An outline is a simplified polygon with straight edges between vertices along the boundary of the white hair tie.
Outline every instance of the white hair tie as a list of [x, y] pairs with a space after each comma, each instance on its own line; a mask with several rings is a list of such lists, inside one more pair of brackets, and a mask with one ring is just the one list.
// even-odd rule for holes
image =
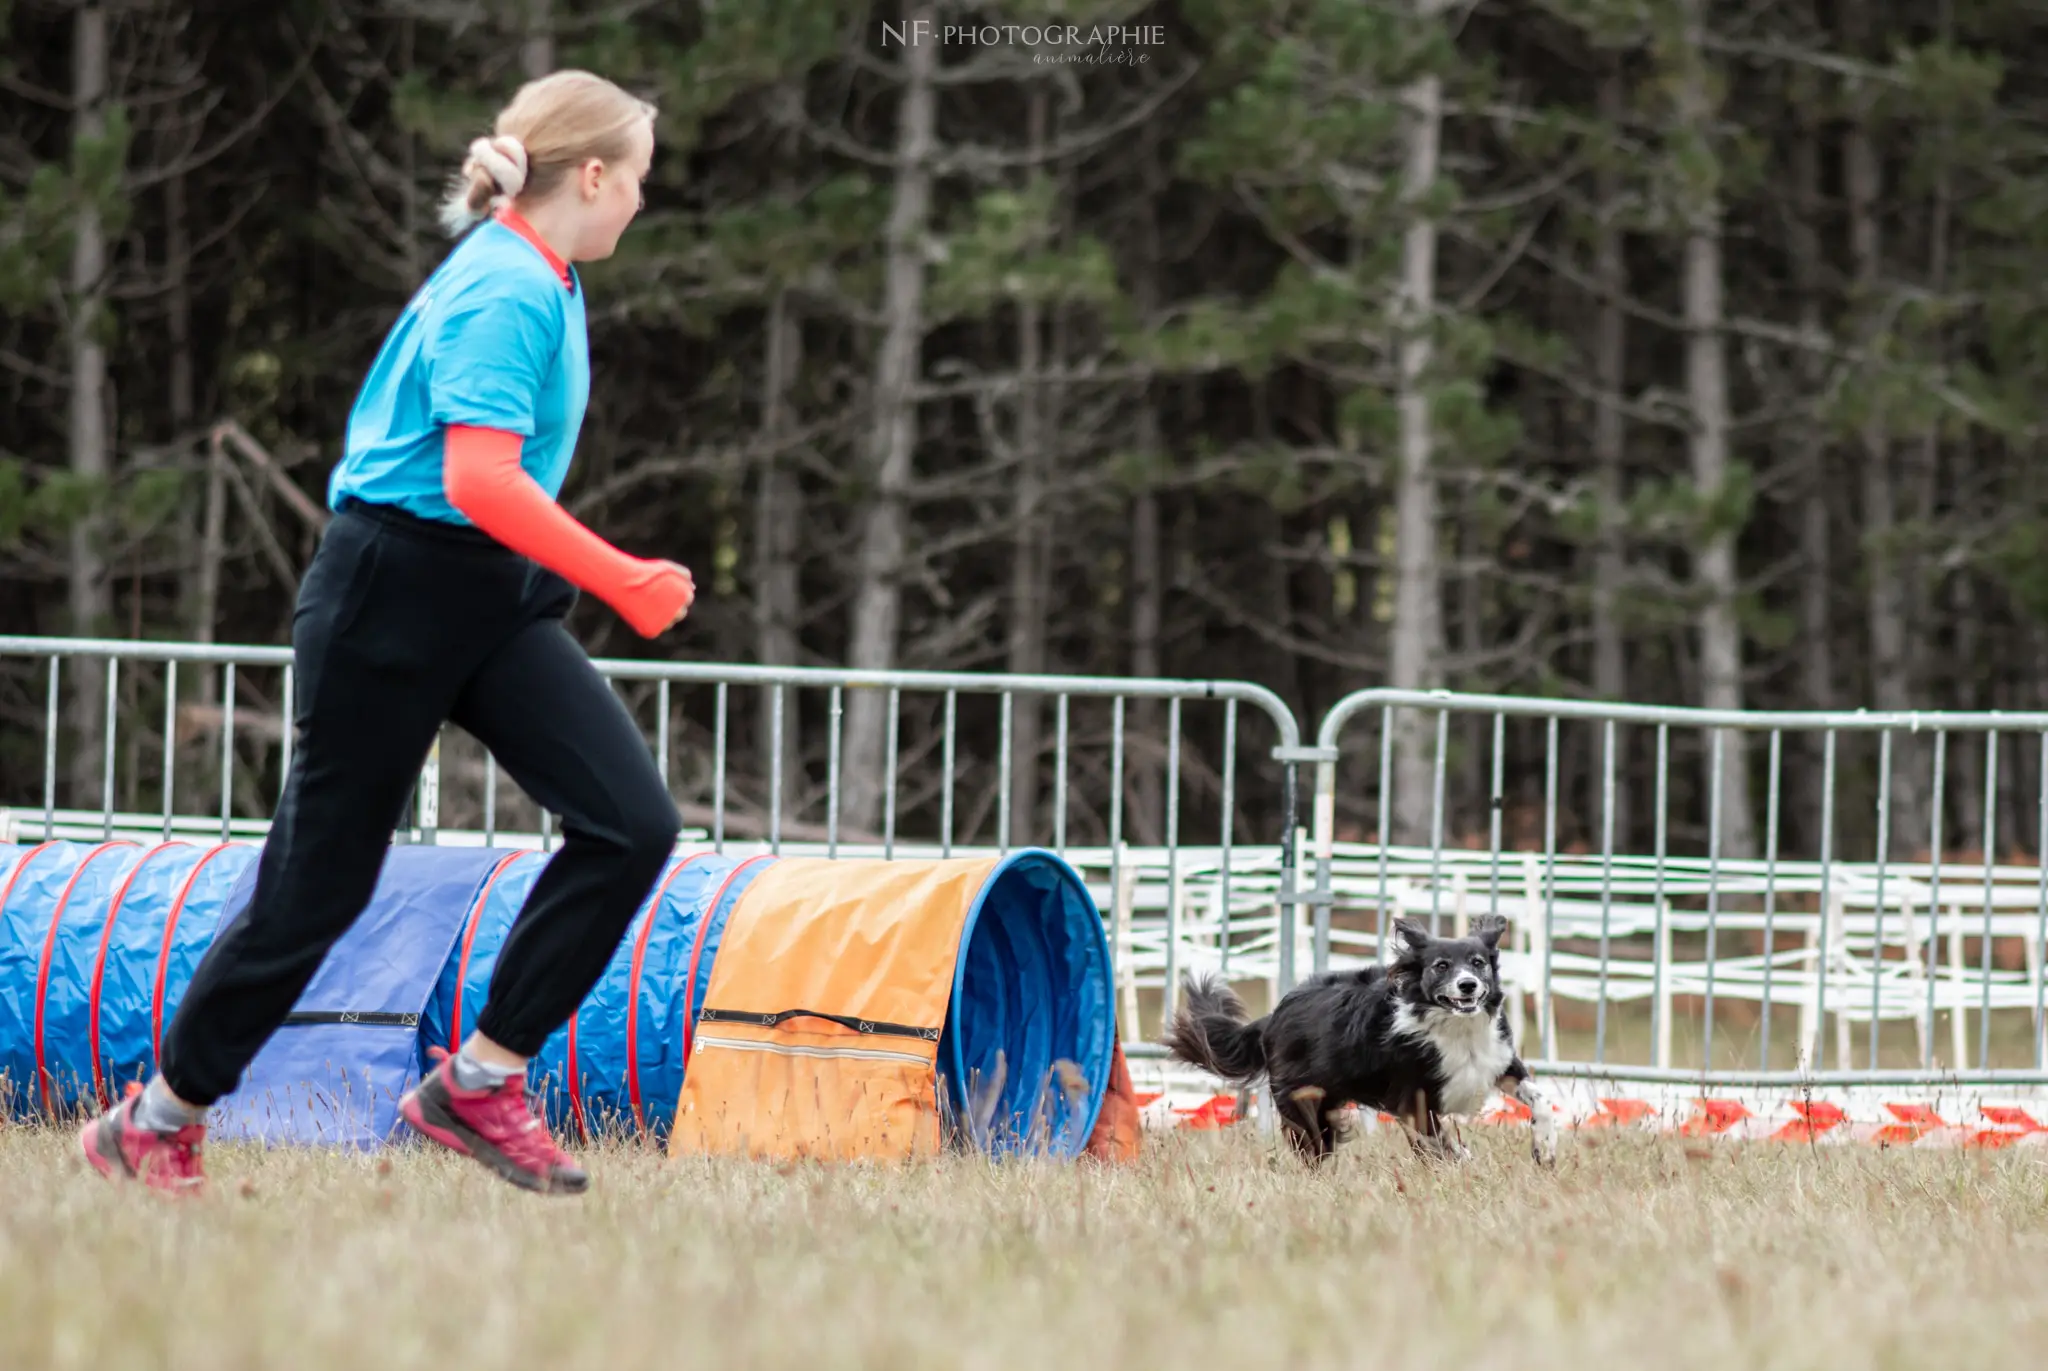
[[472, 161], [487, 171], [501, 193], [509, 197], [516, 197], [524, 187], [528, 166], [526, 149], [518, 138], [508, 135], [502, 135], [491, 138], [478, 138], [470, 144], [469, 154]]

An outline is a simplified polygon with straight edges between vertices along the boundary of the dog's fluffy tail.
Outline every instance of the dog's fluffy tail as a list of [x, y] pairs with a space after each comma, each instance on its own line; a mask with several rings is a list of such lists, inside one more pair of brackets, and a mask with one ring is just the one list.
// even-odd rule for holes
[[1257, 1022], [1247, 1022], [1247, 1010], [1238, 996], [1215, 975], [1185, 982], [1181, 1002], [1163, 1037], [1164, 1044], [1173, 1057], [1230, 1081], [1247, 1082], [1263, 1073], [1266, 1065], [1262, 1037]]

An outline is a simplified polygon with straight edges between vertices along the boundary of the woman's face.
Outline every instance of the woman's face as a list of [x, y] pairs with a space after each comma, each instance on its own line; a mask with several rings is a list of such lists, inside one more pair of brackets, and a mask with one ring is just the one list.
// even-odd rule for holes
[[577, 260], [601, 260], [612, 255], [623, 232], [643, 205], [642, 183], [650, 170], [654, 147], [654, 134], [651, 120], [642, 120], [633, 128], [628, 155], [619, 162], [586, 161], [575, 181], [584, 212], [579, 226]]

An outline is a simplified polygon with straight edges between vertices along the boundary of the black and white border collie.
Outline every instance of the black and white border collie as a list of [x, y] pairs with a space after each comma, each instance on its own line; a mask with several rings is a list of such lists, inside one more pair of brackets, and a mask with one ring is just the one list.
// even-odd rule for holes
[[1328, 1156], [1334, 1144], [1333, 1114], [1351, 1104], [1393, 1115], [1403, 1123], [1417, 1152], [1449, 1159], [1470, 1155], [1441, 1128], [1445, 1117], [1474, 1115], [1496, 1089], [1528, 1105], [1533, 1117], [1533, 1153], [1539, 1165], [1555, 1164], [1555, 1121], [1516, 1051], [1503, 1009], [1497, 948], [1508, 921], [1489, 914], [1474, 920], [1469, 937], [1442, 940], [1408, 919], [1395, 920], [1396, 948], [1388, 965], [1319, 975], [1293, 988], [1266, 1018], [1248, 1022], [1243, 1002], [1214, 976], [1189, 982], [1163, 1041], [1172, 1057], [1244, 1087], [1265, 1075], [1282, 1125], [1298, 1153], [1313, 1164]]

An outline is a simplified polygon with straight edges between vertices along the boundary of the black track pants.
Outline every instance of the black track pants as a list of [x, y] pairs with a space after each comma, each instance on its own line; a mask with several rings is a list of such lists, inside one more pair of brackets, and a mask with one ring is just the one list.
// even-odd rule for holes
[[291, 770], [259, 864], [254, 898], [209, 947], [165, 1035], [162, 1068], [171, 1090], [193, 1104], [209, 1105], [228, 1093], [371, 897], [393, 834], [439, 728], [450, 720], [481, 741], [526, 793], [563, 818], [564, 841], [539, 877], [503, 948], [477, 1029], [512, 1052], [532, 1057], [593, 987], [672, 851], [681, 820], [645, 742], [625, 709], [561, 622], [577, 595], [567, 582], [474, 530], [421, 521], [387, 508], [353, 505], [333, 519], [302, 584], [293, 627], [296, 735]]

